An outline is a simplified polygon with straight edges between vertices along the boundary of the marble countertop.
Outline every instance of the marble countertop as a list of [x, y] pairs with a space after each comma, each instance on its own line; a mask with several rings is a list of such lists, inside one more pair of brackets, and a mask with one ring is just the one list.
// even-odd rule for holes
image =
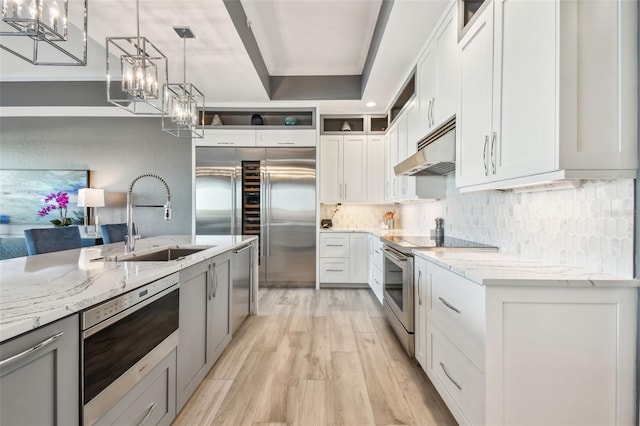
[[105, 260], [124, 254], [124, 243], [118, 243], [17, 258], [0, 261], [0, 342], [70, 315], [197, 263], [256, 239], [254, 236], [161, 236], [137, 240], [135, 253], [139, 255], [162, 248], [171, 247], [198, 246], [207, 249], [178, 260], [167, 262], [115, 262]]
[[640, 287], [640, 280], [624, 277], [589, 272], [582, 268], [570, 266], [496, 252], [484, 252], [480, 251], [470, 252], [459, 251], [451, 252], [441, 252], [414, 250], [414, 254], [466, 278], [478, 284], [486, 286], [524, 286], [567, 287]]
[[429, 235], [429, 231], [420, 232], [403, 230], [398, 228], [385, 230], [378, 228], [365, 228], [361, 229], [345, 228], [337, 228], [319, 228], [319, 232], [324, 233], [332, 233], [336, 232], [345, 233], [368, 233], [379, 237], [388, 236], [420, 236]]

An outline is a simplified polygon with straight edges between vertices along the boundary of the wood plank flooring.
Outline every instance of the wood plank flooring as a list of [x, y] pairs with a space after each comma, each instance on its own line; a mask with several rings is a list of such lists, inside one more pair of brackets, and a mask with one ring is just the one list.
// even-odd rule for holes
[[456, 425], [455, 421], [422, 369], [404, 352], [383, 315], [380, 305], [369, 289], [330, 289], [268, 288], [259, 290], [259, 315], [250, 316], [235, 334], [230, 344], [175, 421], [173, 425], [302, 425], [306, 426], [343, 425]]

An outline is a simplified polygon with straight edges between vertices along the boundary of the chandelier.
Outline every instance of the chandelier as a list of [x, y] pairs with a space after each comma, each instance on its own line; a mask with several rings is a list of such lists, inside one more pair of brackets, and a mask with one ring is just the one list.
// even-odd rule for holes
[[192, 83], [186, 83], [186, 39], [191, 38], [195, 38], [195, 36], [189, 27], [173, 27], [179, 37], [183, 39], [183, 83], [167, 83], [164, 90], [164, 99], [162, 123], [162, 130], [177, 137], [186, 138], [203, 138], [204, 134], [204, 126], [201, 120], [198, 120], [198, 112], [204, 110], [204, 95]]
[[137, 32], [136, 36], [118, 37], [108, 37], [106, 50], [107, 90], [107, 101], [134, 114], [145, 114], [160, 115], [162, 111], [162, 97], [158, 89], [168, 82], [168, 70], [167, 57], [161, 52], [145, 37], [140, 37], [139, 0], [136, 0], [136, 12]]
[[[87, 62], [87, 6], [88, 0], [72, 0], [73, 8], [69, 9], [68, 0], [2, 0], [2, 17], [0, 33], [0, 47], [5, 50], [34, 65], [67, 66], [85, 66]], [[76, 26], [82, 21], [81, 27]]]

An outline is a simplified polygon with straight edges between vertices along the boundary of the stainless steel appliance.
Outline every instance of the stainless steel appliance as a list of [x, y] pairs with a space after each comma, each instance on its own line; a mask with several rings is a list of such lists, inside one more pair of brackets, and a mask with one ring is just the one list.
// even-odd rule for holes
[[234, 333], [246, 318], [249, 314], [252, 303], [251, 281], [251, 277], [253, 270], [252, 245], [250, 244], [235, 250], [234, 249], [232, 263], [233, 272], [232, 279], [232, 299], [231, 303], [232, 319], [232, 332]]
[[396, 175], [419, 176], [427, 176], [444, 175], [455, 171], [455, 132], [456, 120], [455, 116], [448, 121], [433, 131], [417, 144], [418, 151], [394, 166], [394, 172]]
[[384, 253], [383, 274], [383, 310], [399, 340], [409, 355], [414, 356], [414, 281], [413, 272], [414, 262], [412, 250], [416, 249], [437, 251], [462, 250], [470, 251], [477, 250], [497, 250], [497, 248], [487, 245], [459, 239], [441, 236], [434, 238], [423, 236], [387, 236], [381, 238], [384, 244], [383, 249]]
[[[176, 273], [124, 294], [83, 312], [81, 320], [82, 337], [81, 342], [81, 365], [83, 418], [84, 424], [93, 424], [98, 420], [122, 398], [150, 371], [177, 347], [179, 318], [179, 279]], [[145, 419], [163, 418], [163, 413], [150, 407], [147, 414], [141, 413]], [[168, 401], [166, 410], [175, 409], [175, 401]]]
[[230, 234], [259, 235], [259, 285], [278, 285], [315, 286], [316, 238], [316, 148], [241, 148], [197, 147], [196, 152], [196, 235], [221, 235]]

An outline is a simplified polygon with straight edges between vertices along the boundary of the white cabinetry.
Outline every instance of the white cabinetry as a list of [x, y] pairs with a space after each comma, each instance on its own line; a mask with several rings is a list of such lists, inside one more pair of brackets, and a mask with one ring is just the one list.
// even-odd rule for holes
[[256, 130], [244, 130], [222, 129], [211, 130], [207, 129], [204, 132], [204, 137], [200, 140], [196, 140], [197, 146], [228, 146], [249, 147], [256, 146]]
[[481, 286], [436, 264], [416, 257], [417, 285], [416, 319], [416, 358], [423, 367], [459, 424], [488, 425], [536, 424], [554, 425], [567, 424], [595, 424], [624, 425], [634, 423], [635, 393], [634, 389], [637, 306], [637, 289], [605, 287], [536, 287], [512, 285]]
[[379, 237], [371, 234], [369, 236], [369, 286], [380, 303], [383, 304], [383, 281], [382, 277], [383, 257], [382, 248], [383, 244]]
[[492, 0], [460, 41], [461, 53], [460, 91], [457, 121], [457, 153], [456, 184], [463, 191], [501, 188], [568, 178], [599, 178], [634, 177], [637, 164], [637, 2], [600, 0], [587, 2]]
[[366, 233], [351, 233], [327, 232], [325, 233], [320, 233], [319, 269], [320, 283], [359, 284], [366, 284], [368, 281], [369, 266], [368, 253], [368, 238]]
[[320, 145], [320, 203], [366, 202], [366, 174], [367, 156], [365, 136], [361, 135], [344, 136], [340, 135], [322, 135]]
[[377, 204], [385, 202], [385, 162], [384, 153], [385, 148], [383, 135], [371, 135], [367, 137], [367, 160], [366, 199], [367, 203]]
[[312, 129], [304, 129], [302, 130], [285, 130], [281, 131], [273, 130], [256, 130], [256, 145], [262, 147], [285, 147], [316, 146], [316, 131]]
[[427, 45], [418, 61], [417, 70], [417, 84], [419, 120], [418, 133], [419, 140], [450, 118], [456, 113], [457, 104], [459, 60], [459, 51], [457, 47], [457, 28], [456, 21], [457, 11], [456, 2], [451, 2], [449, 7], [437, 25], [437, 30]]

